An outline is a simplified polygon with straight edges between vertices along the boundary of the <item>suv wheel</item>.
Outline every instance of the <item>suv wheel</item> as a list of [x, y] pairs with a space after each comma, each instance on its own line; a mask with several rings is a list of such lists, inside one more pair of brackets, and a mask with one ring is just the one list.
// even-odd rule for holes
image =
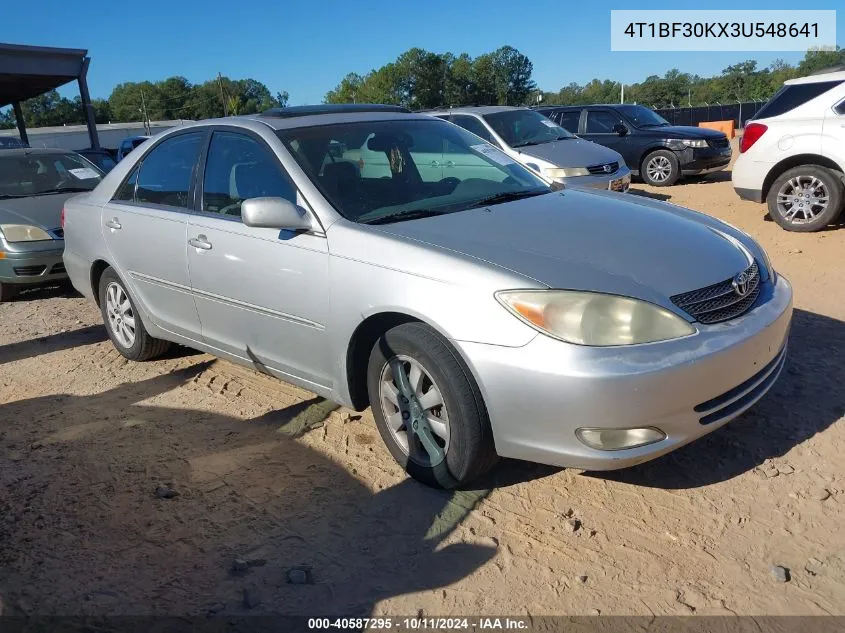
[[371, 353], [368, 366], [367, 387], [374, 417], [381, 436], [395, 460], [413, 477], [431, 486], [449, 488], [464, 484], [487, 471], [497, 459], [493, 444], [491, 428], [481, 394], [471, 374], [453, 348], [436, 332], [423, 323], [406, 323], [389, 330], [378, 340]]
[[101, 276], [99, 289], [100, 305], [103, 318], [109, 336], [116, 349], [127, 359], [135, 361], [145, 361], [158, 357], [170, 347], [170, 342], [154, 338], [148, 334], [137, 310], [123, 282], [112, 268], [107, 268]]
[[788, 170], [782, 174], [772, 183], [767, 196], [767, 202], [770, 215], [781, 227], [789, 231], [802, 232], [819, 231], [837, 220], [843, 208], [843, 184], [841, 175], [826, 168], [816, 165], [803, 165]]
[[648, 184], [654, 186], [666, 186], [673, 185], [680, 178], [680, 168], [678, 160], [674, 152], [667, 150], [657, 150], [647, 155], [643, 161], [640, 173], [644, 181]]

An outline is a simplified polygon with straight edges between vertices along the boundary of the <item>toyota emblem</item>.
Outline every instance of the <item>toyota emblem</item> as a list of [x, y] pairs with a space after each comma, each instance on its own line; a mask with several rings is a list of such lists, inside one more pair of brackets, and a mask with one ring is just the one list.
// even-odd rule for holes
[[733, 279], [732, 283], [735, 293], [740, 297], [744, 297], [749, 293], [751, 278], [746, 272], [741, 272]]

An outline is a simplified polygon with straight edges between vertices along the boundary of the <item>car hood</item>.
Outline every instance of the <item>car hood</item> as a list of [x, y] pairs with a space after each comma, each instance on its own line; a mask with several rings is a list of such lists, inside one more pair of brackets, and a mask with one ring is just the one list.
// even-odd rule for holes
[[384, 225], [377, 228], [398, 237], [414, 240], [464, 254], [499, 266], [552, 288], [587, 290], [637, 297], [676, 310], [667, 299], [673, 295], [697, 289], [731, 278], [749, 265], [753, 258], [726, 225], [722, 232], [719, 222], [690, 210], [649, 200], [629, 200], [632, 195], [596, 193], [567, 190], [508, 203], [428, 218]]
[[0, 199], [0, 224], [29, 224], [50, 230], [60, 227], [61, 210], [65, 201], [72, 196], [79, 195], [79, 191], [66, 193], [33, 196], [24, 198]]
[[584, 167], [590, 165], [602, 164], [615, 161], [621, 164], [624, 162], [620, 154], [615, 151], [584, 139], [574, 138], [524, 147], [512, 148], [518, 154], [521, 162], [530, 162], [532, 157], [546, 161], [558, 167]]
[[640, 129], [652, 135], [664, 138], [699, 139], [711, 139], [727, 138], [723, 132], [706, 128], [702, 128], [689, 126], [662, 126], [664, 127], [642, 128]]

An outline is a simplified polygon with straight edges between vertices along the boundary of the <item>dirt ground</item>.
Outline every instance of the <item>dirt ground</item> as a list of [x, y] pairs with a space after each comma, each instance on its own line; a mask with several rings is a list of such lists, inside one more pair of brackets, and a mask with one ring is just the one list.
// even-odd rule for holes
[[[96, 306], [59, 290], [36, 291], [0, 308], [0, 607], [3, 614], [239, 614], [244, 613], [442, 615], [467, 614], [845, 614], [845, 392], [842, 381], [845, 364], [845, 227], [816, 234], [789, 234], [765, 219], [763, 206], [738, 200], [725, 173], [649, 193], [721, 217], [751, 233], [765, 245], [777, 269], [794, 283], [796, 304], [788, 367], [770, 394], [753, 409], [721, 430], [666, 457], [632, 469], [597, 475], [506, 461], [472, 490], [441, 493], [406, 479], [383, 446], [369, 411], [359, 418], [298, 388], [180, 347], [163, 360], [140, 364], [126, 362], [107, 341]], [[775, 575], [773, 565], [788, 569], [788, 581]]]

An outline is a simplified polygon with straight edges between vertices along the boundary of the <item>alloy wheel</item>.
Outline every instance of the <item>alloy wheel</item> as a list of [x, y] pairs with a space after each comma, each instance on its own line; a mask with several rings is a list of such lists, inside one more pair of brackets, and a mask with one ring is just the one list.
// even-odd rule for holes
[[136, 336], [136, 327], [134, 311], [125, 290], [119, 284], [112, 282], [107, 286], [106, 295], [106, 312], [111, 330], [121, 345], [126, 348], [130, 348], [134, 345]]
[[824, 183], [817, 177], [810, 175], [800, 175], [789, 179], [779, 189], [777, 195], [777, 210], [786, 221], [792, 224], [805, 224], [813, 221], [816, 217], [827, 209], [829, 202], [829, 193]]
[[649, 160], [646, 166], [646, 171], [649, 178], [654, 182], [665, 182], [671, 174], [672, 166], [668, 158], [664, 156], [655, 156]]

